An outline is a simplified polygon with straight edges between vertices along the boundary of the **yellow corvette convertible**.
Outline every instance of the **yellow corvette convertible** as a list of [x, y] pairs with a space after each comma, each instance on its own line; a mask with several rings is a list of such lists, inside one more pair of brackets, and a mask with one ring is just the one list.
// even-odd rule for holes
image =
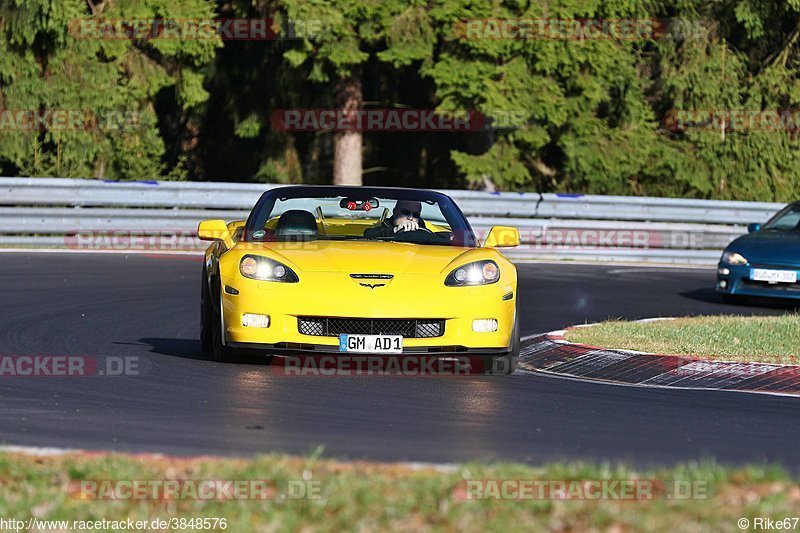
[[238, 349], [258, 350], [266, 356], [308, 354], [316, 355], [383, 354], [479, 358], [487, 373], [511, 373], [515, 370], [520, 346], [517, 268], [495, 248], [520, 244], [517, 229], [496, 225], [480, 246], [464, 214], [447, 194], [425, 190], [365, 187], [318, 186], [289, 186], [270, 189], [261, 196], [246, 222], [205, 221], [199, 224], [198, 238], [214, 242], [204, 254], [201, 300], [201, 338], [203, 350], [221, 360], [229, 359]]

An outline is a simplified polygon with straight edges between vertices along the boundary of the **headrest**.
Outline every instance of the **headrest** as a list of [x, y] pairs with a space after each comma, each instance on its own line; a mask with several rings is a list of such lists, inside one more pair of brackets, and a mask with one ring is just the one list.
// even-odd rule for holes
[[302, 210], [290, 210], [285, 212], [281, 215], [276, 228], [276, 235], [279, 237], [316, 237], [318, 233], [316, 218], [310, 212]]

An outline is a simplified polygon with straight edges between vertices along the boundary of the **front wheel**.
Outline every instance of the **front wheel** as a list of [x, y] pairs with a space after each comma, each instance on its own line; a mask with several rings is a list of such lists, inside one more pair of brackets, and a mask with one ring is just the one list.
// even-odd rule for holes
[[214, 321], [213, 327], [212, 354], [215, 360], [221, 362], [233, 362], [235, 358], [233, 349], [230, 348], [224, 345], [222, 341], [222, 319], [218, 315]]
[[202, 274], [200, 317], [200, 333], [201, 349], [204, 354], [213, 354], [213, 324], [214, 316], [213, 309], [211, 305], [211, 298], [209, 294], [207, 271], [204, 264]]
[[210, 324], [211, 348], [211, 352], [215, 360], [221, 362], [232, 362], [235, 358], [235, 351], [223, 344], [223, 320], [221, 302], [221, 293], [215, 297], [209, 294], [208, 302], [212, 304], [207, 306], [210, 312], [206, 315], [208, 320], [212, 323]]

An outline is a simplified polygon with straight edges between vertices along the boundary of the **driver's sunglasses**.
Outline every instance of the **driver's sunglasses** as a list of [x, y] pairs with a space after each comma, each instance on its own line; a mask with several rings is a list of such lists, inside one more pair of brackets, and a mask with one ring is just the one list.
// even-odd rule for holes
[[416, 212], [406, 209], [400, 209], [400, 212], [402, 216], [408, 217], [410, 216], [414, 218], [420, 218], [420, 212]]

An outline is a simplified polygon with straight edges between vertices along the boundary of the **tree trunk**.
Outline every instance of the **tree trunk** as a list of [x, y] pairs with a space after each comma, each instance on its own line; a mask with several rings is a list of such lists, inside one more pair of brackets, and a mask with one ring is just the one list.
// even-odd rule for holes
[[106, 165], [105, 156], [101, 155], [95, 160], [93, 166], [93, 170], [92, 177], [96, 179], [105, 179], [105, 171]]
[[[362, 156], [363, 136], [361, 131], [347, 130], [335, 133], [334, 142], [333, 183], [337, 185], [362, 185]], [[350, 113], [358, 112], [362, 106], [362, 92], [360, 79], [349, 77], [340, 82], [337, 87], [337, 108], [339, 112]], [[351, 122], [356, 123], [355, 116]]]

